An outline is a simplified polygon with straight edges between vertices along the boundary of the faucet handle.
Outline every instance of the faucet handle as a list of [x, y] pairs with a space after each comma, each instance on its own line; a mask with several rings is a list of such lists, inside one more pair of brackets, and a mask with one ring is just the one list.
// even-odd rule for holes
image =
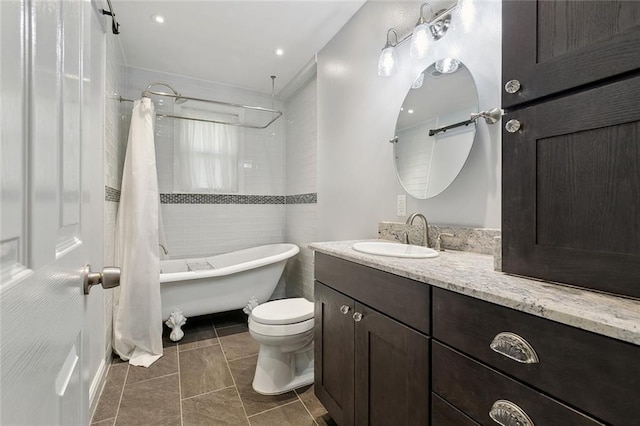
[[438, 251], [445, 251], [444, 246], [443, 248], [442, 243], [441, 236], [447, 236], [454, 237], [455, 235], [451, 233], [443, 233], [445, 232], [438, 234], [436, 241], [436, 245], [435, 249]]

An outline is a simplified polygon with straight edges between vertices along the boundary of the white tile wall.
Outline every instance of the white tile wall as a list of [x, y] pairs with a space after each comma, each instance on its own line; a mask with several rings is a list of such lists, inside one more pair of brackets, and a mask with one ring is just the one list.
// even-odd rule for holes
[[286, 226], [286, 240], [299, 246], [300, 252], [296, 257], [288, 262], [286, 270], [287, 295], [293, 297], [304, 297], [313, 301], [313, 251], [306, 246], [311, 242], [316, 241], [317, 231], [317, 205], [315, 204], [303, 204], [287, 205], [286, 210], [287, 219]]
[[[286, 160], [287, 168], [286, 195], [292, 195], [317, 192], [317, 87], [315, 77], [290, 97], [285, 104], [286, 116]], [[287, 295], [293, 297], [305, 297], [313, 301], [313, 251], [307, 248], [307, 244], [317, 240], [317, 204], [295, 204], [286, 206], [286, 240], [300, 246], [300, 254], [288, 263], [286, 270]]]
[[162, 212], [170, 258], [198, 257], [218, 254], [264, 244], [277, 243], [285, 241], [285, 205], [267, 204], [263, 205], [217, 204], [162, 204]]
[[287, 171], [286, 194], [290, 195], [317, 192], [317, 86], [315, 77], [289, 98], [285, 106], [286, 110], [286, 157]]

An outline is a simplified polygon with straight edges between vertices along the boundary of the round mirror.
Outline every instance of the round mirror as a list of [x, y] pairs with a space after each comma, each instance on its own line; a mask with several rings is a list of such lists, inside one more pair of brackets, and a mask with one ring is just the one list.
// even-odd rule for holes
[[447, 58], [436, 62], [423, 71], [409, 89], [398, 115], [394, 140], [394, 152], [396, 173], [404, 189], [412, 196], [423, 199], [434, 197], [446, 189], [454, 180], [464, 165], [474, 142], [476, 123], [470, 120], [471, 113], [478, 113], [478, 95], [472, 75], [467, 68], [458, 60]]

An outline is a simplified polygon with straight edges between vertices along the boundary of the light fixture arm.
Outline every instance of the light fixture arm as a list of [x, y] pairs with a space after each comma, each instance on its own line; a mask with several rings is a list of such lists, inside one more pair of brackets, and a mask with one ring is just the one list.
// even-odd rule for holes
[[[451, 15], [457, 7], [457, 3], [449, 8], [436, 14], [436, 15], [431, 17], [428, 21], [424, 22], [430, 26], [441, 20], [448, 15]], [[398, 46], [410, 40], [412, 35], [412, 31], [401, 37], [395, 46]]]
[[[393, 28], [390, 28], [387, 32], [387, 34], [385, 48], [390, 47], [394, 47], [398, 45], [399, 43], [398, 38], [399, 40], [397, 30]], [[395, 37], [395, 43], [391, 43], [389, 39], [389, 34], [392, 33], [392, 31]]]
[[[433, 9], [431, 5], [426, 2], [421, 5], [420, 10], [420, 15], [416, 25], [420, 25], [426, 23], [430, 23], [432, 19], [433, 15]], [[424, 10], [425, 6], [429, 8], [430, 13], [430, 17], [429, 21], [425, 20], [424, 14]]]

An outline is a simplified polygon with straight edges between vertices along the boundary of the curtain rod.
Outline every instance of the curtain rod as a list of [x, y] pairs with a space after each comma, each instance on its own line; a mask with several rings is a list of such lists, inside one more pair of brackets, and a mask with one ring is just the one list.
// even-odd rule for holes
[[[156, 117], [163, 117], [181, 119], [227, 125], [256, 129], [265, 129], [275, 121], [283, 114], [281, 111], [260, 107], [243, 105], [219, 101], [201, 98], [192, 97], [176, 94], [146, 90], [143, 93], [144, 97], [149, 94], [171, 97], [175, 99], [186, 100], [191, 100], [208, 103], [257, 111], [276, 114], [269, 122], [262, 126], [240, 123], [234, 123], [184, 116], [176, 115], [172, 114], [156, 113]], [[121, 97], [120, 95], [119, 100], [121, 102], [134, 102], [134, 100]]]

